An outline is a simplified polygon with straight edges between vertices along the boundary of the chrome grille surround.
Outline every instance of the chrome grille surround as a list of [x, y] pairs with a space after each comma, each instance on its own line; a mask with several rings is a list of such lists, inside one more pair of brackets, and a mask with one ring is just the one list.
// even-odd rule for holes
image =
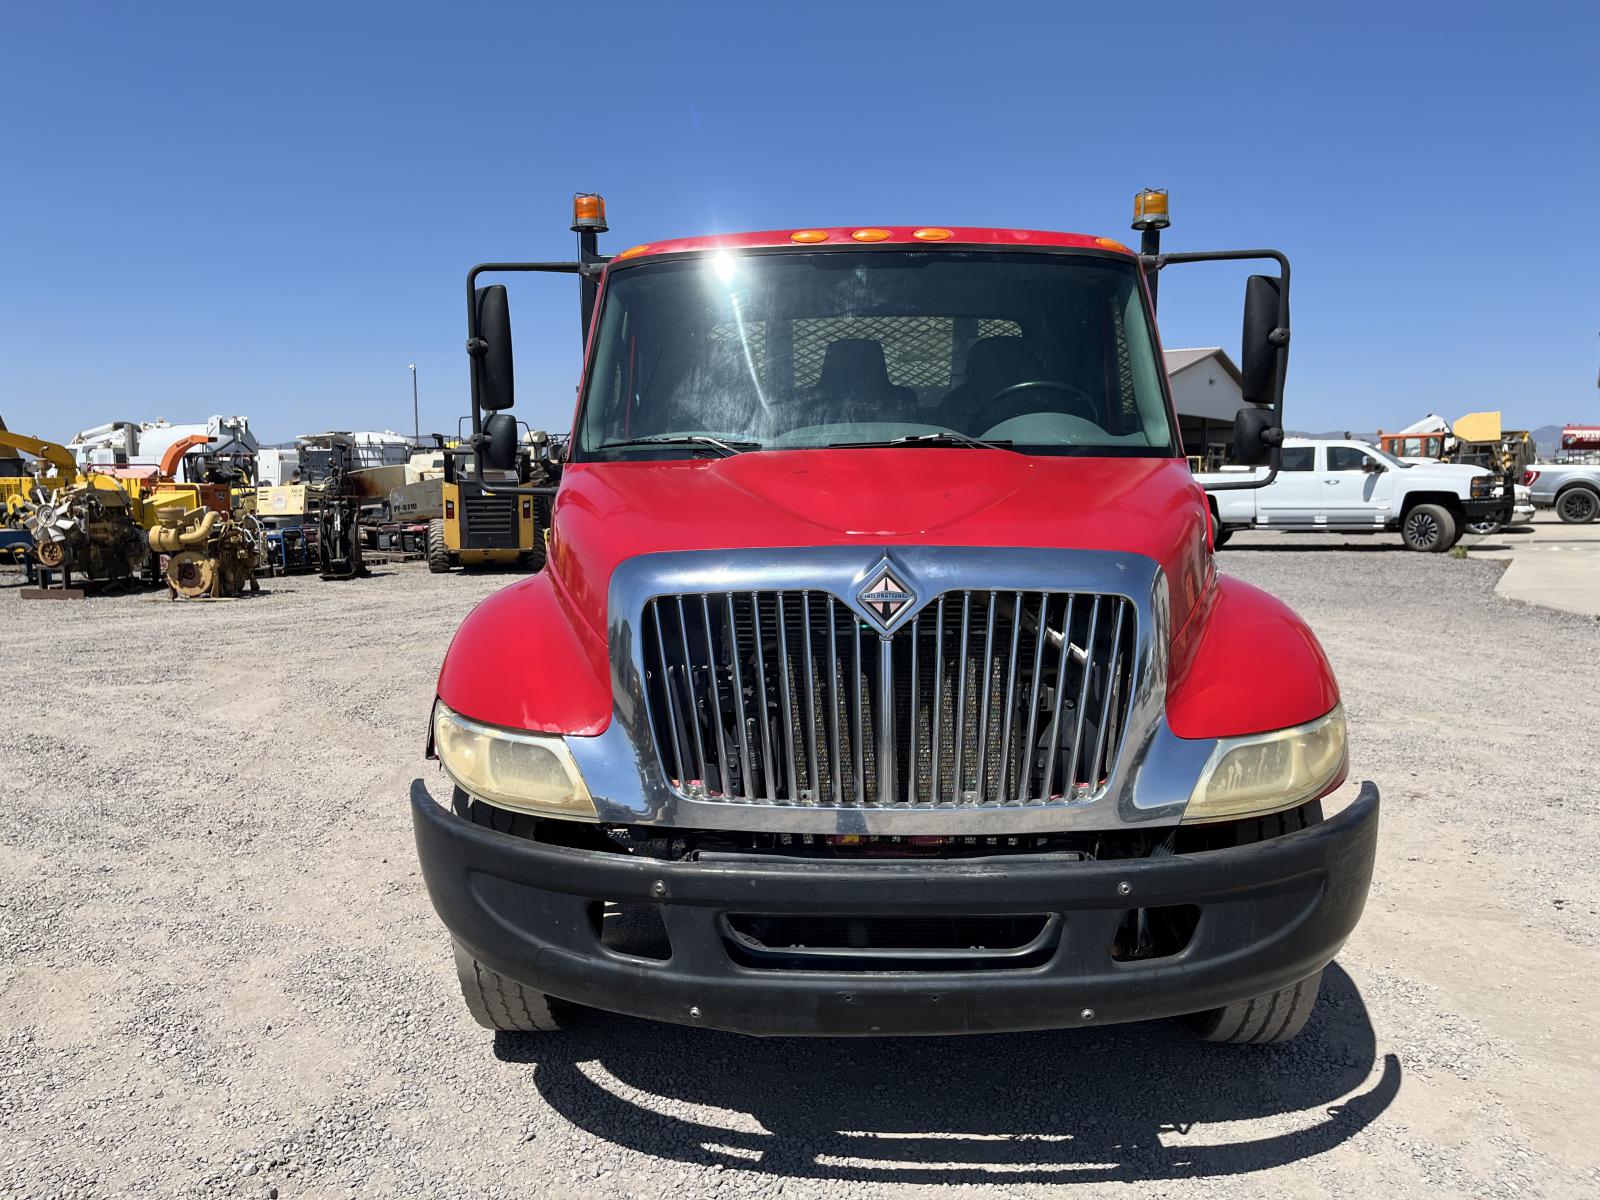
[[[610, 728], [595, 738], [569, 738], [603, 821], [798, 833], [999, 834], [1176, 823], [1213, 742], [1175, 738], [1165, 722], [1166, 654], [1170, 631], [1166, 578], [1153, 559], [1104, 551], [868, 546], [661, 553], [625, 560], [611, 578], [608, 627], [615, 712]], [[883, 792], [885, 802], [840, 797], [868, 767], [865, 748], [873, 738], [862, 722], [892, 716], [841, 703], [789, 752], [796, 728], [754, 719], [749, 707], [828, 687], [811, 666], [818, 661], [853, 664], [855, 632], [869, 661], [892, 669], [895, 658], [875, 653], [880, 640], [858, 598], [871, 573], [887, 559], [917, 599], [893, 624], [897, 632], [918, 626], [919, 687], [946, 684], [919, 659], [936, 640], [927, 631], [939, 603], [989, 597], [1073, 596], [1133, 630], [1123, 633], [1129, 694], [1114, 701], [1126, 715], [1121, 728], [1105, 738], [1108, 747], [1093, 787], [1022, 789], [984, 801], [972, 794], [907, 793], [906, 771]], [[740, 679], [731, 698], [720, 693], [732, 680], [720, 675], [710, 702], [739, 716], [733, 728], [702, 730], [698, 746], [687, 724], [679, 748], [699, 765], [706, 753], [719, 762], [772, 763], [784, 786], [770, 794], [758, 770], [730, 796], [708, 796], [704, 778], [677, 783], [667, 747], [658, 755], [649, 691], [647, 651], [664, 661], [668, 636], [719, 622], [714, 606], [727, 610], [731, 597], [780, 593], [801, 598], [801, 622], [789, 621], [782, 636], [828, 636], [827, 620], [803, 609], [825, 607], [833, 617], [832, 646], [785, 659], [800, 670], [778, 671], [774, 697]], [[967, 778], [975, 782], [975, 763], [995, 763], [992, 749], [962, 746]], [[758, 639], [744, 645], [763, 678], [773, 678], [775, 668]], [[976, 626], [976, 639], [990, 639], [988, 613], [999, 631], [1006, 623], [1002, 609], [990, 608]], [[991, 722], [960, 722], [964, 739], [993, 739]], [[825, 783], [829, 792], [799, 803], [801, 778]], [[989, 658], [1009, 676], [1011, 646]], [[1041, 652], [1022, 627], [1017, 653]], [[1018, 678], [1039, 678], [1022, 666]], [[847, 616], [855, 631], [844, 639]]]

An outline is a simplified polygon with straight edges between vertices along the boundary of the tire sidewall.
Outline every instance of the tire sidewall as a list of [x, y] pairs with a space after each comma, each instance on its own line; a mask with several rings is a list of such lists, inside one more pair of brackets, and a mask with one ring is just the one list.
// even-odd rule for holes
[[[1452, 514], [1442, 506], [1431, 504], [1418, 504], [1407, 511], [1401, 520], [1400, 532], [1405, 546], [1415, 552], [1443, 553], [1456, 543], [1459, 531]], [[1420, 544], [1414, 537], [1414, 532], [1421, 533], [1424, 523], [1431, 523], [1437, 536], [1430, 542]]]
[[[1556, 512], [1560, 520], [1569, 524], [1587, 524], [1592, 522], [1600, 511], [1600, 494], [1582, 485], [1567, 489], [1558, 496], [1555, 503]], [[1580, 506], [1580, 515], [1569, 516], [1567, 506], [1574, 503]]]

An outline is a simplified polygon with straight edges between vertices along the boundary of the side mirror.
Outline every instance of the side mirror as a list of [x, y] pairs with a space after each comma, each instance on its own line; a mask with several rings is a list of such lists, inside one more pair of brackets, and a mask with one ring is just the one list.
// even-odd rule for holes
[[484, 411], [495, 412], [512, 408], [514, 403], [514, 380], [511, 329], [507, 293], [504, 285], [496, 284], [477, 289], [475, 293], [477, 337], [469, 341], [468, 349], [473, 358], [477, 384], [476, 393], [479, 407]]
[[1370, 458], [1366, 458], [1363, 464], [1363, 472], [1369, 474], [1376, 474], [1384, 472], [1386, 468], [1383, 464]]
[[508, 413], [498, 412], [483, 421], [483, 433], [482, 461], [487, 468], [504, 471], [513, 469], [517, 463], [518, 447], [517, 424], [515, 418]]
[[552, 464], [558, 465], [563, 462], [566, 454], [567, 447], [566, 443], [552, 440], [546, 447], [545, 454], [548, 461]]
[[1271, 408], [1260, 408], [1247, 405], [1239, 409], [1235, 416], [1232, 452], [1234, 460], [1242, 465], [1253, 467], [1267, 465], [1272, 449], [1281, 443], [1283, 435], [1281, 428], [1276, 426]]
[[1260, 275], [1248, 277], [1244, 310], [1241, 367], [1243, 397], [1249, 403], [1272, 406], [1276, 400], [1276, 380], [1281, 338], [1287, 334], [1274, 336], [1279, 328], [1280, 280], [1276, 277]]

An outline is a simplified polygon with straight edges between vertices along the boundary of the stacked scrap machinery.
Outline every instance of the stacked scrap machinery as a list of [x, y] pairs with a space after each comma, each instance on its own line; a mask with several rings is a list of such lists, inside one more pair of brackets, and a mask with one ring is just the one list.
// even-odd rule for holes
[[258, 552], [257, 541], [245, 524], [211, 510], [180, 511], [170, 506], [160, 511], [160, 523], [148, 532], [150, 550], [166, 556], [164, 574], [171, 599], [235, 597], [247, 588], [253, 592], [260, 589], [254, 575]]
[[359, 483], [351, 469], [354, 458], [354, 445], [347, 440], [333, 441], [325, 478], [314, 488], [320, 574], [323, 579], [349, 579], [368, 574], [362, 555], [360, 523], [361, 501]]
[[105, 583], [127, 583], [141, 577], [149, 546], [137, 520], [133, 500], [118, 484], [101, 476], [89, 476], [77, 483], [42, 494], [28, 506], [23, 522], [34, 540], [34, 553], [41, 567], [61, 573], [64, 586], [70, 586], [73, 575]]
[[68, 447], [0, 430], [0, 446], [18, 449], [49, 465], [38, 474], [7, 474], [0, 482], [8, 525], [25, 530], [33, 542], [32, 554], [42, 568], [59, 573], [68, 587], [74, 577], [113, 584], [164, 577], [172, 597], [236, 596], [248, 586], [252, 591], [260, 540], [252, 517], [235, 519], [229, 482], [178, 482], [176, 476], [185, 454], [214, 440], [206, 434], [187, 435], [169, 444], [157, 467], [109, 467], [81, 472]]
[[58, 444], [0, 429], [0, 447], [20, 451], [46, 464], [37, 475], [22, 473], [20, 460], [12, 458], [8, 471], [18, 471], [0, 478], [0, 499], [4, 502], [5, 524], [14, 530], [22, 528], [33, 541], [33, 556], [44, 569], [59, 572], [67, 585], [74, 574], [92, 581], [119, 583], [138, 578], [148, 549], [137, 519], [137, 504], [125, 489], [106, 477], [80, 475], [70, 451]]
[[70, 451], [60, 444], [7, 431], [0, 420], [0, 450], [18, 451], [40, 460], [47, 467], [36, 474], [28, 471], [20, 457], [0, 453], [0, 506], [5, 525], [21, 524], [23, 510], [35, 500], [37, 489], [43, 488], [51, 491], [72, 486], [78, 481], [78, 470]]

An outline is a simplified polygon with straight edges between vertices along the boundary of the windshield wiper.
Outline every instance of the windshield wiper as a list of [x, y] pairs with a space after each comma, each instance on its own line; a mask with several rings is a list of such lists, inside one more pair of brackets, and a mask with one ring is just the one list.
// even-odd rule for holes
[[917, 445], [938, 446], [958, 446], [999, 450], [1018, 453], [1014, 448], [1014, 443], [1008, 440], [987, 441], [954, 431], [947, 430], [913, 435], [907, 435], [885, 440], [830, 443], [830, 448], [875, 448]]
[[659, 435], [602, 442], [595, 450], [602, 451], [622, 448], [685, 445], [701, 446], [717, 451], [721, 457], [725, 457], [760, 448], [760, 443], [748, 441], [731, 442], [708, 435]]

